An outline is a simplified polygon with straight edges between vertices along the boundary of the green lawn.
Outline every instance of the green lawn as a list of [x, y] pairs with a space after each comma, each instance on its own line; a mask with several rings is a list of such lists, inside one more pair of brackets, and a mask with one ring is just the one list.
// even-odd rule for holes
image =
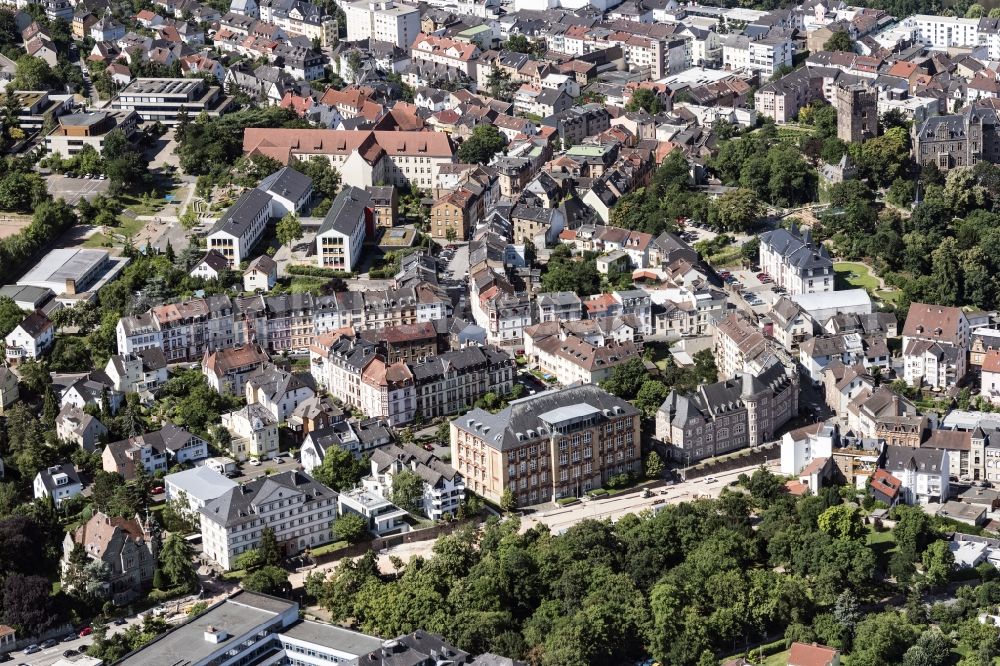
[[86, 248], [103, 248], [105, 243], [113, 243], [112, 239], [100, 232], [96, 232], [86, 239], [83, 245]]
[[742, 258], [741, 249], [741, 245], [733, 244], [723, 249], [719, 252], [706, 258], [713, 267], [723, 268], [735, 266], [739, 265]]
[[138, 234], [145, 225], [145, 222], [123, 215], [119, 217], [119, 226], [117, 229], [118, 233], [130, 238], [131, 238]]
[[877, 278], [871, 275], [869, 269], [862, 264], [850, 262], [839, 262], [834, 264], [834, 269], [837, 279], [841, 280], [851, 287], [856, 288], [863, 288], [871, 292], [876, 291], [879, 287], [879, 282]]

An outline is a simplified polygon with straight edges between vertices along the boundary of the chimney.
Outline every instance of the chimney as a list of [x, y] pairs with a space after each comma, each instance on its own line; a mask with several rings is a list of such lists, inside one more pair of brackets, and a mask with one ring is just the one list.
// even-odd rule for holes
[[76, 283], [75, 279], [71, 278], [66, 278], [65, 283], [65, 293], [68, 295], [76, 295], [77, 292], [76, 287]]
[[209, 624], [204, 633], [204, 641], [214, 644], [219, 644], [226, 640], [229, 637], [227, 633], [224, 629], [217, 629], [213, 626]]

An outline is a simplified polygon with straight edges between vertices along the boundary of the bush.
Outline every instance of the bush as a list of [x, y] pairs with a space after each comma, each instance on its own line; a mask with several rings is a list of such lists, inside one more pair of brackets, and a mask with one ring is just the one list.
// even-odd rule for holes
[[289, 274], [316, 277], [336, 279], [347, 279], [356, 277], [356, 274], [333, 269], [324, 268], [316, 266], [298, 265], [290, 265], [285, 269]]

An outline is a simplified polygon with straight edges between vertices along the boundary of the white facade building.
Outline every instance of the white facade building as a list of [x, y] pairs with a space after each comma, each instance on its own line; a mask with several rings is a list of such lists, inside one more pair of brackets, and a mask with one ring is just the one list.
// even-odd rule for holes
[[229, 491], [206, 504], [200, 511], [201, 530], [203, 539], [203, 554], [225, 569], [232, 569], [236, 556], [259, 547], [263, 528], [268, 527], [274, 531], [277, 540], [286, 555], [297, 553], [306, 548], [329, 542], [337, 515], [337, 493], [302, 472], [288, 471], [283, 473], [259, 477]]
[[352, 42], [368, 39], [391, 43], [404, 50], [409, 48], [420, 32], [420, 11], [415, 7], [404, 4], [397, 4], [391, 0], [382, 0], [370, 1], [364, 0], [344, 5], [346, 19], [347, 33], [346, 40]]
[[329, 210], [316, 236], [316, 260], [319, 267], [347, 272], [353, 272], [357, 266], [366, 234], [366, 224], [371, 198], [367, 190], [348, 186], [339, 192]]

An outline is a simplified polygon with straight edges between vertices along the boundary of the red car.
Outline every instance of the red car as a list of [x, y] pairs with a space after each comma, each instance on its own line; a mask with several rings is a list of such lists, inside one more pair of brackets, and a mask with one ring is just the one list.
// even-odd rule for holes
[[160, 494], [164, 493], [164, 487], [162, 486], [157, 486], [152, 489], [152, 494]]
[[78, 634], [80, 638], [82, 638], [90, 635], [93, 631], [92, 627], [89, 626], [84, 628]]

